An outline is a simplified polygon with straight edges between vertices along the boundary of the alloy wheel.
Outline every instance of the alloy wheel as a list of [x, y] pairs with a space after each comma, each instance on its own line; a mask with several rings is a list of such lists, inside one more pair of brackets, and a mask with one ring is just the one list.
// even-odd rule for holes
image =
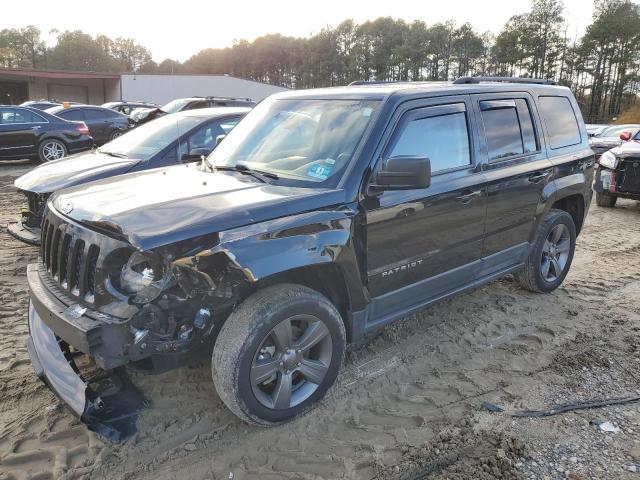
[[332, 356], [332, 342], [330, 333], [326, 325], [316, 317], [309, 315], [297, 315], [281, 321], [265, 336], [256, 352], [251, 366], [250, 379], [252, 391], [258, 401], [264, 406], [271, 409], [286, 409], [296, 406], [309, 398], [323, 381], [328, 371]]
[[51, 161], [60, 159], [65, 156], [65, 149], [63, 145], [56, 141], [52, 141], [44, 144], [42, 151], [43, 151], [43, 156], [46, 161]]
[[569, 258], [571, 246], [571, 238], [569, 230], [567, 226], [563, 224], [557, 224], [549, 233], [543, 245], [542, 256], [540, 268], [543, 279], [550, 283], [555, 282], [563, 273]]

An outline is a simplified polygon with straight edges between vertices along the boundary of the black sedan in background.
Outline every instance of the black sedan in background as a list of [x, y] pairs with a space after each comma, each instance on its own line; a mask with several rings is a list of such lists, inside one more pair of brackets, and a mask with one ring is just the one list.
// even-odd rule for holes
[[115, 102], [108, 102], [103, 104], [102, 107], [110, 109], [116, 111], [125, 115], [130, 115], [134, 109], [141, 108], [159, 108], [160, 106], [156, 104], [152, 103], [144, 102], [134, 102], [119, 101]]
[[93, 145], [93, 140], [87, 127], [83, 122], [69, 121], [34, 108], [14, 106], [0, 106], [0, 159], [13, 159], [38, 158], [42, 163], [60, 159], [71, 153], [90, 149]]
[[61, 189], [121, 174], [199, 160], [202, 155], [208, 155], [215, 147], [220, 139], [230, 131], [251, 108], [228, 108], [194, 110], [168, 115], [133, 130], [94, 151], [40, 166], [20, 177], [14, 183], [15, 187], [27, 197], [28, 207], [22, 211], [22, 215], [19, 221], [8, 225], [8, 231], [17, 239], [36, 245], [40, 244], [40, 229], [44, 205], [50, 194]]
[[101, 145], [110, 141], [120, 136], [131, 127], [131, 122], [127, 116], [110, 109], [97, 106], [87, 105], [73, 105], [66, 107], [63, 104], [46, 110], [46, 112], [67, 120], [78, 121], [82, 121], [87, 125], [96, 144]]

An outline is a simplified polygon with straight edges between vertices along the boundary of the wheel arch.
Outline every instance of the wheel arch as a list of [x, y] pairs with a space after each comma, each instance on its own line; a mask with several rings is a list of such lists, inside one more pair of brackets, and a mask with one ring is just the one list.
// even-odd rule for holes
[[565, 211], [570, 214], [574, 222], [576, 229], [576, 234], [579, 234], [583, 225], [585, 214], [585, 200], [583, 195], [579, 194], [572, 194], [557, 200], [551, 205], [550, 209], [556, 209]]
[[281, 284], [294, 284], [304, 286], [318, 292], [326, 297], [336, 308], [340, 314], [347, 334], [347, 338], [350, 342], [352, 335], [352, 329], [349, 321], [351, 306], [351, 300], [345, 277], [339, 266], [333, 263], [309, 265], [277, 273], [262, 279], [252, 285], [251, 292], [270, 286]]

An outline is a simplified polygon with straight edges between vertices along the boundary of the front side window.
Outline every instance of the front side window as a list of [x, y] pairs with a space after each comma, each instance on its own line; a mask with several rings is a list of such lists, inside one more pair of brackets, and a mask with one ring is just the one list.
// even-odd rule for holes
[[559, 96], [540, 96], [539, 102], [544, 119], [546, 123], [550, 147], [555, 149], [578, 144], [581, 142], [581, 136], [575, 113], [571, 104], [567, 97]]
[[205, 149], [211, 151], [215, 148], [218, 135], [225, 135], [225, 131], [221, 128], [219, 120], [205, 125], [189, 135], [184, 141], [181, 141], [178, 147], [178, 158], [180, 158], [194, 149]]
[[32, 123], [45, 122], [45, 120], [40, 116], [28, 110], [12, 108], [2, 108], [0, 111], [0, 123], [5, 124], [25, 124]]
[[210, 156], [209, 161], [216, 166], [245, 166], [252, 169], [277, 175], [282, 182], [298, 186], [321, 184], [330, 188], [338, 183], [349, 164], [379, 102], [374, 100], [306, 99], [274, 99], [265, 101], [248, 114]]
[[101, 119], [106, 118], [106, 115], [101, 110], [89, 109], [85, 111], [85, 118], [90, 121], [93, 120], [97, 120]]
[[447, 170], [472, 164], [471, 159], [466, 115], [464, 111], [459, 112], [416, 119], [406, 124], [394, 143], [388, 158], [399, 156], [424, 156], [430, 159], [432, 172]]

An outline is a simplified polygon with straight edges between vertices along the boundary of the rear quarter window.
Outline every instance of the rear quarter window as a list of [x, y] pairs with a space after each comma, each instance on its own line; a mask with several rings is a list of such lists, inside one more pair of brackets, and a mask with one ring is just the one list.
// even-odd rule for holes
[[581, 136], [579, 127], [574, 110], [568, 98], [563, 96], [540, 96], [538, 100], [546, 126], [549, 144], [552, 149], [557, 149], [581, 143]]

